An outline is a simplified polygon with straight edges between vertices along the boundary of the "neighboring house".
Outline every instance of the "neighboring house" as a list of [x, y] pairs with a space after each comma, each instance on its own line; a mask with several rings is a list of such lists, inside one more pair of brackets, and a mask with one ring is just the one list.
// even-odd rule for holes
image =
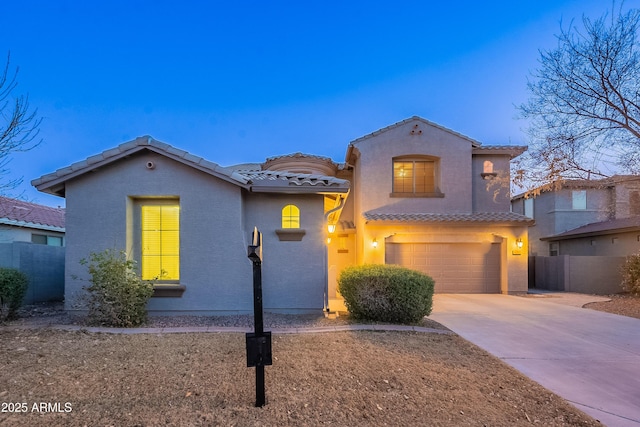
[[640, 252], [640, 176], [618, 175], [610, 178], [595, 180], [579, 180], [567, 181], [556, 191], [544, 191], [532, 198], [525, 198], [523, 194], [512, 199], [512, 210], [535, 219], [535, 224], [529, 228], [530, 243], [529, 276], [529, 286], [537, 288], [599, 294], [610, 294], [622, 291], [620, 269], [627, 255]]
[[23, 242], [29, 242], [54, 246], [64, 246], [65, 222], [65, 214], [64, 209], [51, 207], [0, 196], [0, 243]]
[[5, 197], [0, 197], [0, 266], [15, 268], [25, 273], [29, 279], [29, 285], [23, 303], [27, 304], [55, 300], [62, 300], [64, 293], [65, 217], [65, 210], [61, 208], [55, 208]]
[[482, 147], [481, 143], [415, 116], [351, 142], [345, 163], [337, 164], [329, 158], [299, 153], [269, 158], [263, 163], [223, 167], [148, 137], [142, 137], [32, 181], [38, 190], [65, 197], [67, 214], [66, 307], [73, 310], [88, 274], [78, 262], [91, 252], [111, 248], [122, 249], [139, 264], [143, 279], [157, 279], [156, 296], [149, 303], [150, 312], [250, 313], [252, 306], [252, 269], [246, 254], [254, 225], [263, 233], [263, 286], [265, 311], [306, 312], [343, 308], [336, 287], [338, 275], [346, 266], [367, 263], [401, 264], [433, 275], [437, 292], [489, 292], [518, 293], [527, 291], [527, 256], [526, 249], [528, 218], [509, 212], [508, 190], [497, 196], [486, 185], [499, 174], [508, 176], [510, 159], [525, 151], [523, 147], [504, 146]]
[[[533, 256], [579, 255], [626, 255], [637, 251], [640, 247], [633, 244], [622, 246], [622, 240], [628, 240], [629, 235], [624, 238], [618, 235], [622, 228], [626, 234], [626, 222], [616, 221], [640, 216], [640, 176], [618, 175], [610, 178], [595, 180], [572, 180], [565, 183], [557, 191], [544, 191], [535, 197], [525, 198], [524, 194], [512, 198], [512, 211], [528, 216], [536, 221], [529, 229], [529, 253]], [[600, 236], [611, 236], [607, 244]], [[582, 230], [578, 228], [591, 225]]]

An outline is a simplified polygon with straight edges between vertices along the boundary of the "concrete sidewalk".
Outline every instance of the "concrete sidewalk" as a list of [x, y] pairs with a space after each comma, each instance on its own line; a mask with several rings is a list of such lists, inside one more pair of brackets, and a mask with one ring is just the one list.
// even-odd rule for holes
[[578, 408], [610, 427], [619, 426], [640, 427], [640, 320], [581, 308], [585, 296], [578, 294], [542, 298], [484, 294], [470, 295], [436, 294], [434, 304], [434, 310], [430, 318], [442, 324], [468, 340], [501, 359], [541, 385], [564, 398]]

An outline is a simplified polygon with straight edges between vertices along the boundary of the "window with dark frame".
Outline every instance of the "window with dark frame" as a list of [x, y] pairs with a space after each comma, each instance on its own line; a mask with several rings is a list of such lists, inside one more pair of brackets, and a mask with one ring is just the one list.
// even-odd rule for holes
[[436, 160], [426, 159], [399, 159], [393, 161], [393, 188], [392, 190], [394, 195], [421, 195], [428, 196], [439, 192], [436, 183]]

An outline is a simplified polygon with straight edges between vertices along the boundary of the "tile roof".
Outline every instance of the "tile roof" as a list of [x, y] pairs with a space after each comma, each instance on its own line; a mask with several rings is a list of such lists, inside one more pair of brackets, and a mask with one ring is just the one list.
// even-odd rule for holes
[[294, 159], [307, 158], [321, 160], [334, 163], [331, 158], [324, 156], [303, 153], [299, 152], [295, 152], [297, 153], [292, 153], [284, 155], [275, 156], [267, 158], [266, 161], [267, 162], [279, 159], [288, 158], [296, 158]]
[[[96, 169], [142, 150], [152, 151], [247, 189], [251, 189], [252, 184], [267, 180], [276, 181], [280, 179], [290, 186], [300, 187], [302, 192], [312, 189], [323, 187], [332, 187], [348, 188], [348, 182], [336, 178], [313, 175], [297, 174], [278, 172], [272, 175], [263, 171], [253, 171], [239, 170], [234, 167], [224, 167], [183, 150], [178, 149], [168, 144], [156, 140], [149, 136], [142, 136], [113, 148], [36, 179], [31, 182], [38, 190], [61, 196], [64, 196], [65, 181]], [[262, 184], [260, 191], [280, 191], [283, 183], [267, 188]], [[254, 165], [246, 164], [249, 169]]]
[[333, 177], [315, 174], [294, 173], [293, 172], [265, 170], [263, 171], [238, 171], [237, 173], [245, 177], [254, 190], [260, 186], [267, 186], [271, 187], [276, 186], [300, 187], [303, 186], [332, 188], [346, 192], [350, 185], [350, 181]]
[[527, 146], [503, 145], [486, 145], [488, 146], [473, 147], [473, 153], [476, 154], [487, 152], [493, 154], [508, 154], [511, 158], [515, 158], [525, 152], [528, 148]]
[[418, 116], [414, 116], [385, 127], [351, 141], [350, 145], [358, 142], [365, 139], [375, 136], [413, 121], [419, 121], [430, 126], [440, 129], [444, 131], [465, 139], [471, 142], [473, 147], [479, 147], [481, 143], [467, 136], [435, 123]]
[[640, 215], [628, 218], [614, 219], [605, 221], [587, 224], [582, 226], [565, 232], [550, 236], [539, 239], [545, 241], [554, 240], [564, 240], [568, 239], [607, 234], [611, 234], [628, 231], [636, 231], [640, 229]]
[[363, 215], [367, 221], [413, 222], [436, 223], [502, 223], [506, 222], [513, 223], [532, 224], [533, 220], [525, 216], [511, 212], [487, 212], [465, 213], [393, 213], [367, 212]]
[[21, 226], [31, 226], [35, 228], [41, 228], [56, 229], [59, 231], [64, 231], [65, 223], [65, 210], [62, 208], [56, 208], [23, 201], [0, 196], [0, 223]]

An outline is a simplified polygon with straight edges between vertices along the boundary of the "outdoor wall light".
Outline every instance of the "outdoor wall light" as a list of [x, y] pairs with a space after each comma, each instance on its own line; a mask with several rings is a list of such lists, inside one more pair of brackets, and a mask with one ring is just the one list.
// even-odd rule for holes
[[328, 232], [329, 234], [333, 234], [335, 232], [336, 226], [335, 224], [328, 224], [327, 226]]
[[523, 242], [521, 238], [518, 238], [516, 241], [516, 245], [518, 249], [522, 249], [523, 247]]
[[376, 238], [374, 238], [372, 242], [372, 246], [374, 249], [378, 247], [378, 243]]

